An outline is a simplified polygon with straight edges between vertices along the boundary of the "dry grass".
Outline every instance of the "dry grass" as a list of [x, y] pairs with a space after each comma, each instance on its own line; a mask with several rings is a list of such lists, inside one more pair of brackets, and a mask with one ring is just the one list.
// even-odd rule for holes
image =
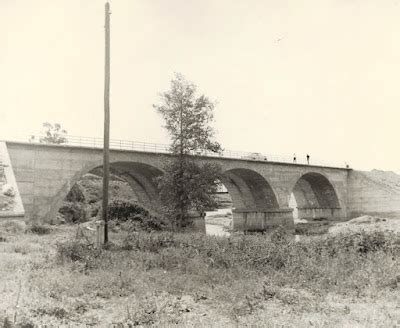
[[[382, 327], [393, 326], [400, 318], [399, 273], [400, 266], [398, 240], [395, 235], [373, 234], [306, 239], [298, 244], [280, 232], [270, 236], [233, 236], [229, 238], [208, 237], [203, 235], [160, 233], [153, 234], [120, 232], [111, 234], [112, 245], [106, 250], [96, 250], [83, 239], [76, 239], [76, 227], [64, 226], [54, 228], [47, 234], [40, 235], [9, 228], [1, 234], [6, 240], [0, 243], [0, 295], [0, 323], [21, 326], [94, 326], [99, 327], [148, 326], [222, 327], [250, 326], [255, 327], [275, 326], [296, 327], [321, 326]], [[94, 236], [88, 235], [90, 241]]]

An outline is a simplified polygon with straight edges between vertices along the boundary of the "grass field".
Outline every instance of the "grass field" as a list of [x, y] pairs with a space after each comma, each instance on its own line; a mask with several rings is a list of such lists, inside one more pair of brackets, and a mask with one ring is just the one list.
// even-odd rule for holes
[[191, 327], [392, 327], [400, 324], [400, 241], [397, 235], [380, 233], [358, 233], [350, 236], [340, 235], [333, 237], [305, 238], [297, 242], [280, 230], [270, 235], [215, 237], [196, 234], [148, 233], [129, 233], [124, 229], [110, 233], [112, 243], [108, 249], [100, 250], [93, 249], [94, 233], [83, 228], [84, 233], [77, 233], [77, 226], [68, 225], [47, 227], [41, 226], [26, 227], [20, 222], [5, 222], [0, 225], [0, 326], [13, 327], [118, 327], [141, 326], [168, 327], [172, 326]]

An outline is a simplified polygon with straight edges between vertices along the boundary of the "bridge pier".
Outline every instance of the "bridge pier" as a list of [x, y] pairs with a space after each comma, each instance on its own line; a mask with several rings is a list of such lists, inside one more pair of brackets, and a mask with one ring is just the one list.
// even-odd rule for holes
[[304, 219], [309, 220], [322, 219], [322, 218], [330, 220], [335, 220], [342, 219], [344, 218], [342, 209], [340, 208], [330, 208], [308, 207], [299, 207], [297, 208], [298, 212], [298, 219]]
[[246, 231], [266, 231], [270, 230], [279, 226], [283, 226], [289, 230], [294, 230], [293, 209], [291, 208], [279, 208], [275, 209], [233, 209], [233, 230]]

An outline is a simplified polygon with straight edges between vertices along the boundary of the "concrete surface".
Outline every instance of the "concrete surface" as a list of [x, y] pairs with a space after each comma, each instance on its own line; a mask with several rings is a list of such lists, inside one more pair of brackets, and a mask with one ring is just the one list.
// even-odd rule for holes
[[[400, 212], [400, 196], [384, 189], [380, 186], [365, 180], [358, 172], [347, 169], [240, 159], [198, 157], [198, 161], [212, 161], [221, 165], [223, 172], [222, 180], [232, 198], [234, 211], [233, 218], [234, 229], [242, 230], [251, 229], [258, 230], [277, 225], [293, 226], [293, 216], [288, 202], [292, 193], [296, 199], [299, 219], [315, 218], [319, 216], [330, 219], [349, 218], [358, 215], [360, 211], [392, 213], [397, 216]], [[8, 151], [27, 217], [46, 220], [55, 215], [71, 187], [85, 174], [102, 166], [102, 149], [86, 148], [59, 145], [7, 142]], [[168, 154], [132, 151], [110, 150], [111, 169], [125, 178], [144, 206], [156, 209], [160, 206], [154, 178], [162, 174], [164, 163], [172, 157]], [[204, 222], [199, 229], [204, 230]]]

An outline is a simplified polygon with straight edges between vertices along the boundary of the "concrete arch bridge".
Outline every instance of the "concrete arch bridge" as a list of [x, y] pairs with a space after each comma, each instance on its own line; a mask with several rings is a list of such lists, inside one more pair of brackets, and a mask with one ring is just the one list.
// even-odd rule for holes
[[[240, 230], [262, 230], [274, 225], [293, 226], [293, 210], [295, 209], [299, 218], [310, 219], [314, 218], [341, 219], [349, 218], [358, 213], [363, 205], [363, 195], [357, 190], [359, 179], [352, 169], [341, 168], [234, 158], [204, 157], [198, 156], [199, 161], [212, 161], [221, 165], [223, 173], [222, 181], [231, 196], [233, 204], [233, 228]], [[4, 142], [6, 146], [25, 213], [25, 218], [36, 217], [45, 220], [54, 217], [72, 186], [85, 174], [102, 167], [102, 149], [67, 145], [55, 145], [20, 142]], [[140, 203], [151, 210], [158, 211], [160, 204], [154, 178], [163, 173], [163, 164], [171, 155], [161, 152], [118, 150], [111, 149], [110, 154], [110, 168], [127, 181]], [[296, 204], [293, 209], [293, 197]]]

